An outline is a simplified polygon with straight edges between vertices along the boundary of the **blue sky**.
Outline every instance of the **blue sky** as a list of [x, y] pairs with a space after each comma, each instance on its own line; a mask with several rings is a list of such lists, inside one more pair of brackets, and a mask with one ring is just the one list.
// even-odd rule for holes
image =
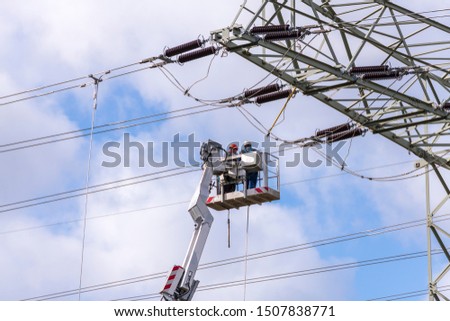
[[[230, 24], [243, 1], [178, 1], [134, 4], [124, 1], [105, 1], [70, 1], [25, 1], [0, 4], [0, 37], [3, 49], [0, 54], [0, 96], [126, 65], [162, 53], [163, 49], [189, 41]], [[426, 250], [426, 225], [299, 250], [300, 245], [413, 221], [425, 218], [425, 177], [396, 182], [374, 182], [350, 175], [333, 166], [308, 167], [303, 164], [293, 167], [285, 167], [292, 156], [292, 152], [281, 158], [281, 201], [250, 208], [249, 255], [293, 246], [296, 251], [248, 261], [247, 279], [342, 265]], [[183, 260], [194, 227], [186, 208], [200, 177], [199, 170], [88, 195], [82, 288], [164, 272]], [[77, 289], [79, 285], [85, 196], [72, 198], [19, 209], [12, 209], [32, 202], [2, 207], [0, 232], [1, 278], [0, 300], [18, 300]], [[246, 288], [246, 300], [364, 300], [427, 289], [427, 257], [412, 259], [250, 284]], [[106, 142], [122, 142], [125, 132], [134, 141], [159, 147], [172, 142], [178, 133], [184, 140], [192, 133], [199, 142], [212, 139], [223, 143], [248, 140], [261, 142], [264, 138], [236, 109], [224, 109], [150, 123], [157, 118], [144, 118], [147, 124], [93, 136], [90, 184], [96, 185], [174, 168], [173, 162], [166, 168], [139, 167], [135, 149], [130, 167], [105, 168], [100, 165], [108, 159], [101, 150]], [[0, 154], [0, 203], [3, 205], [84, 188], [87, 168], [89, 136]], [[0, 145], [90, 127], [93, 85], [0, 107]], [[149, 69], [100, 83], [95, 123], [99, 125], [197, 106], [198, 102], [184, 95], [158, 69]], [[238, 94], [266, 77], [266, 73], [233, 54], [207, 58], [182, 65], [174, 64], [166, 67], [185, 88], [204, 78], [190, 89], [191, 94], [206, 99], [218, 99]], [[413, 169], [415, 157], [383, 138], [368, 133], [344, 145], [342, 152], [350, 169], [368, 176], [381, 177], [407, 172]], [[274, 133], [287, 139], [310, 136], [314, 131], [346, 122], [347, 118], [307, 96], [297, 95], [287, 108], [285, 121], [275, 128]], [[227, 249], [226, 212], [213, 212], [215, 221], [201, 261], [205, 263], [242, 256], [245, 252], [246, 209], [232, 210], [232, 247]], [[158, 293], [164, 283], [164, 277], [117, 287], [83, 293], [81, 300], [111, 300]], [[242, 280], [244, 276], [244, 262], [198, 271], [197, 276], [203, 286]], [[196, 300], [243, 300], [243, 285], [197, 292]], [[278, 101], [260, 106], [250, 105], [247, 109], [264, 124], [269, 127], [284, 102]], [[422, 1], [398, 2], [417, 12], [449, 7], [444, 2], [425, 5]], [[436, 180], [432, 178], [434, 203], [442, 197]], [[312, 160], [321, 159], [312, 149], [308, 155]], [[76, 301], [76, 294], [57, 298]], [[424, 301], [426, 295], [410, 298]], [[155, 148], [158, 157], [163, 150]], [[275, 79], [267, 77], [264, 84]]]

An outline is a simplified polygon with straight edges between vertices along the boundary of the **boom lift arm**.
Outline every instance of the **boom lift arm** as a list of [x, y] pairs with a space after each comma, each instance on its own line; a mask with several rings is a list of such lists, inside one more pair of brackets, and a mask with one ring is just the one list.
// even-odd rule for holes
[[188, 210], [194, 222], [194, 232], [185, 258], [182, 266], [174, 266], [168, 276], [166, 284], [161, 292], [162, 300], [169, 301], [187, 301], [191, 300], [200, 281], [194, 279], [205, 244], [214, 218], [205, 203], [209, 195], [209, 187], [213, 172], [214, 166], [223, 166], [220, 155], [223, 147], [218, 143], [210, 140], [203, 144], [201, 150], [201, 157], [204, 162], [203, 167], [203, 173], [199, 184], [191, 200]]
[[[182, 266], [175, 265], [168, 276], [166, 284], [161, 292], [162, 300], [171, 301], [191, 301], [200, 281], [194, 279], [207, 238], [213, 222], [213, 218], [208, 207], [218, 210], [222, 210], [236, 208], [269, 202], [280, 199], [278, 161], [271, 161], [275, 167], [274, 176], [269, 176], [269, 154], [256, 151], [234, 155], [222, 153], [223, 149], [219, 143], [210, 140], [202, 145], [200, 153], [203, 161], [203, 174], [190, 203], [188, 210], [194, 222], [194, 232], [184, 261]], [[209, 197], [210, 183], [213, 175], [222, 176], [220, 186], [228, 180], [223, 177], [234, 178], [234, 183], [243, 181], [243, 191], [224, 192], [223, 188], [218, 188], [218, 195]], [[248, 189], [246, 181], [246, 173], [257, 171], [263, 171], [263, 185], [258, 186]], [[269, 187], [269, 178], [276, 178], [276, 189]]]

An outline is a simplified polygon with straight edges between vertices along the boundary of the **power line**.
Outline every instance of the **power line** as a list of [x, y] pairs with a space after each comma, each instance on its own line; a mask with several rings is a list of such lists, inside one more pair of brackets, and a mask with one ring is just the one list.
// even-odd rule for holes
[[88, 193], [90, 180], [91, 170], [92, 151], [93, 143], [93, 132], [95, 125], [95, 117], [97, 109], [97, 101], [98, 94], [99, 84], [101, 80], [101, 76], [100, 78], [94, 78], [95, 82], [94, 88], [93, 103], [90, 132], [89, 143], [88, 156], [86, 173], [85, 186], [85, 197], [84, 206], [83, 221], [82, 236], [81, 257], [79, 283], [78, 300], [81, 301], [81, 295], [80, 291], [82, 284], [83, 275], [84, 259], [85, 250], [86, 230], [87, 225], [88, 205]]
[[[179, 167], [152, 173], [146, 174], [125, 179], [118, 180], [91, 186], [89, 187], [89, 191], [75, 194], [74, 193], [85, 190], [82, 188], [72, 190], [25, 200], [19, 201], [12, 203], [0, 205], [0, 208], [7, 208], [0, 210], [0, 213], [8, 212], [20, 209], [27, 208], [50, 203], [82, 196], [88, 194], [92, 194], [134, 185], [146, 182], [167, 178], [185, 174], [201, 170], [197, 168], [168, 174], [152, 178], [146, 178], [142, 180], [134, 182], [129, 182], [110, 187], [98, 188], [109, 185], [145, 177], [157, 175], [170, 172], [177, 171], [188, 168]], [[97, 187], [97, 190], [90, 190]], [[30, 202], [34, 202], [31, 204], [25, 204]], [[68, 195], [66, 194], [72, 194], [74, 195]]]
[[[247, 284], [253, 284], [287, 279], [324, 273], [344, 270], [376, 265], [420, 258], [427, 257], [427, 251], [422, 251], [420, 252], [416, 252], [372, 259], [354, 262], [326, 266], [322, 267], [300, 270], [290, 272], [266, 275], [247, 279]], [[206, 291], [239, 286], [243, 286], [245, 280], [236, 280], [234, 281], [230, 281], [206, 285], [198, 287], [197, 291]], [[154, 298], [159, 294], [153, 293], [151, 294], [117, 299], [114, 301], [125, 300], [144, 300]], [[438, 255], [443, 254], [443, 250], [434, 250], [431, 255]]]
[[[123, 280], [104, 283], [100, 285], [89, 286], [81, 288], [81, 293], [86, 293], [94, 291], [102, 290], [107, 289], [112, 287], [116, 287], [156, 279], [162, 278], [166, 276], [166, 272], [161, 273], [157, 273], [146, 275], [147, 276], [128, 278]], [[32, 300], [41, 301], [55, 299], [68, 296], [77, 295], [79, 290], [74, 288], [73, 290], [63, 291], [41, 296], [38, 296], [21, 300], [24, 301], [34, 301]]]
[[[153, 68], [157, 68], [161, 70], [167, 64], [175, 62], [161, 55], [159, 55], [121, 66], [86, 76], [78, 77], [22, 91], [5, 95], [0, 97], [0, 100], [32, 93], [59, 86], [68, 84], [82, 80], [91, 78], [91, 76], [106, 76], [103, 80], [108, 80]], [[24, 97], [1, 103], [0, 106], [4, 106], [26, 100], [42, 97], [77, 88], [83, 88], [89, 86], [94, 85], [95, 81], [80, 83], [49, 91], [31, 96]], [[343, 21], [339, 24], [327, 22], [320, 19], [315, 19], [319, 22], [334, 28], [334, 30], [345, 30], [351, 27], [357, 27], [361, 28], [368, 27], [372, 27], [372, 24], [359, 24], [360, 20], [350, 21]], [[411, 20], [396, 21], [388, 23], [378, 23], [379, 26], [399, 25], [412, 23], [423, 20], [449, 17], [450, 15], [444, 15], [440, 15], [410, 19]], [[152, 64], [149, 66], [135, 69], [115, 75], [107, 76], [112, 73], [117, 71], [148, 63]], [[386, 17], [366, 18], [365, 21], [381, 19], [389, 19], [394, 17], [411, 16], [407, 14], [392, 14]], [[431, 13], [447, 11], [450, 9], [437, 9], [439, 10], [423, 11], [422, 13]], [[160, 62], [155, 63], [156, 60], [160, 60]], [[358, 23], [353, 26], [352, 23]], [[183, 87], [180, 85], [179, 90]], [[341, 25], [346, 24], [345, 27]]]
[[[420, 170], [422, 168], [416, 168], [406, 172], [394, 175], [381, 177], [371, 177], [358, 174], [357, 171], [349, 169], [345, 163], [341, 164], [315, 147], [317, 145], [319, 145], [319, 141], [313, 137], [307, 137], [295, 140], [296, 141], [289, 141], [281, 138], [277, 136], [270, 132], [270, 137], [274, 138], [277, 141], [281, 141], [287, 144], [295, 144], [300, 148], [311, 147], [322, 157], [336, 167], [352, 175], [360, 178], [369, 180], [373, 181], [388, 182], [404, 180], [418, 177], [435, 170], [432, 168], [418, 174], [410, 175]], [[268, 132], [264, 125], [253, 115], [245, 109], [243, 108], [237, 110], [245, 117], [248, 122], [260, 132], [264, 134]], [[260, 129], [250, 118], [245, 115], [243, 111], [250, 115], [250, 117], [264, 129]]]
[[[83, 188], [79, 188], [73, 190], [57, 193], [20, 201], [13, 203], [0, 205], [0, 208], [5, 207], [22, 204], [30, 202], [37, 201], [73, 193], [83, 191]], [[285, 186], [324, 179], [336, 177], [348, 174], [347, 172], [341, 172], [341, 173], [304, 179], [290, 182], [282, 183], [281, 186]], [[90, 189], [97, 188], [117, 183], [137, 179], [162, 173], [166, 171], [159, 172], [146, 174], [113, 181], [91, 186]], [[57, 225], [73, 223], [78, 222], [78, 220], [73, 220], [69, 221], [50, 224], [27, 228], [1, 232], [0, 235], [25, 231], [35, 229], [49, 227]], [[357, 172], [369, 171], [370, 170], [385, 168], [408, 163], [412, 161], [402, 161], [404, 162], [393, 163], [357, 170]], [[115, 215], [124, 214], [135, 211], [140, 211], [145, 209], [139, 209], [137, 210], [133, 210], [112, 214], [108, 214], [98, 217], [106, 217]], [[176, 202], [172, 203], [148, 208], [147, 209], [176, 205], [185, 202]], [[178, 170], [176, 168], [165, 171]], [[84, 194], [73, 196], [76, 197], [84, 195]], [[29, 207], [34, 206], [33, 204], [29, 204]], [[60, 199], [56, 199], [53, 201], [57, 201]], [[15, 210], [15, 208], [10, 210]], [[2, 213], [1, 209], [0, 213]]]
[[[425, 224], [425, 220], [417, 220], [415, 221], [407, 222], [389, 226], [354, 233], [311, 242], [255, 253], [248, 255], [248, 260], [256, 260], [277, 255], [314, 248], [327, 245], [332, 245], [337, 243], [349, 241], [366, 237], [376, 236], [388, 233], [421, 226]], [[129, 280], [133, 283], [146, 281], [167, 276], [167, 271], [111, 282], [86, 287], [81, 289], [82, 293], [105, 289], [118, 286], [127, 285]], [[242, 262], [246, 259], [243, 255], [237, 257], [205, 263], [199, 266], [199, 270], [209, 269]], [[26, 300], [44, 300], [73, 295], [75, 290], [69, 290], [67, 291], [59, 292], [31, 298]], [[437, 216], [438, 222], [449, 220], [450, 214]]]
[[[95, 126], [94, 129], [97, 129], [122, 124], [144, 119], [157, 117], [170, 114], [208, 106], [214, 106], [215, 108], [208, 109], [196, 112], [188, 113], [181, 115], [159, 119], [152, 121], [143, 122], [115, 128], [98, 131], [93, 133], [94, 135], [128, 128], [145, 125], [158, 122], [202, 113], [222, 109], [226, 107], [240, 107], [233, 104], [232, 105], [226, 104], [233, 100], [240, 99], [240, 94], [229, 97], [216, 100], [206, 100], [195, 97], [186, 92], [190, 89], [185, 89], [172, 73], [162, 66], [158, 67], [168, 79], [181, 91], [203, 105], [199, 105], [175, 110], [167, 112], [159, 113], [121, 121]], [[38, 141], [63, 136], [79, 133], [89, 130], [89, 128], [82, 129], [66, 132], [30, 139], [0, 145], [0, 148], [5, 147], [13, 147], [4, 150], [0, 150], [1, 153], [19, 150], [68, 140], [87, 136], [90, 134], [81, 134], [63, 138], [40, 142]], [[28, 145], [16, 147], [11, 146], [19, 145], [29, 143]], [[262, 81], [262, 80], [256, 84], [250, 88], [254, 87]], [[277, 81], [276, 77], [272, 82]], [[268, 77], [266, 75], [263, 80]], [[245, 111], [251, 115], [246, 109]], [[187, 88], [190, 88], [194, 85], [192, 85]], [[170, 75], [169, 77], [166, 73]]]
[[[87, 76], [74, 78], [69, 80], [59, 82], [11, 94], [0, 97], [0, 100], [40, 91], [77, 81], [91, 78], [91, 76], [102, 77], [102, 81], [110, 80], [138, 72], [149, 69], [158, 68], [162, 65], [174, 62], [167, 59], [159, 63], [154, 63], [155, 59], [160, 59], [160, 57], [154, 57], [145, 59], [138, 62], [119, 67], [114, 68], [106, 71], [93, 74]], [[86, 88], [84, 87], [95, 85], [95, 80], [87, 82], [71, 85], [37, 94], [11, 100], [4, 102], [0, 102], [0, 106], [4, 106], [28, 100], [47, 96], [77, 88]], [[134, 69], [132, 70], [117, 74], [118, 75], [106, 76], [113, 72], [117, 71], [144, 63], [151, 63], [151, 65], [146, 67]]]
[[[303, 250], [350, 241], [372, 236], [376, 236], [388, 233], [395, 232], [411, 228], [423, 226], [427, 222], [424, 220], [417, 220], [415, 221], [407, 222], [380, 228], [358, 232], [316, 241], [270, 250], [248, 255], [247, 258], [243, 256], [211, 262], [204, 264], [205, 268], [216, 267], [242, 262], [246, 259], [249, 260], [254, 260], [297, 251]], [[450, 214], [440, 216], [437, 222], [441, 222], [450, 220]]]
[[[8, 212], [19, 209], [26, 208], [49, 203], [85, 195], [84, 193], [72, 195], [71, 194], [83, 191], [85, 188], [80, 188], [71, 190], [42, 196], [0, 205], [0, 213]], [[179, 168], [174, 168], [127, 178], [104, 183], [90, 186], [90, 190], [114, 184], [156, 175], [163, 173], [181, 170], [184, 167], [177, 167]], [[281, 186], [294, 184], [340, 176], [346, 174], [346, 172], [337, 174], [319, 177], [284, 183]], [[96, 193], [127, 186], [146, 182], [153, 180], [151, 179], [132, 183], [88, 192], [89, 193]], [[399, 165], [410, 162], [410, 161], [389, 164], [358, 170], [357, 172], [365, 171]], [[25, 203], [35, 202], [40, 200], [41, 202], [27, 204]], [[187, 171], [180, 174], [181, 175], [192, 171]], [[167, 175], [167, 177], [171, 177], [174, 175]], [[191, 170], [194, 171], [198, 171], [201, 169]], [[158, 178], [156, 179], [164, 178], [166, 176]], [[62, 196], [67, 195], [69, 196]]]
[[[417, 290], [419, 291], [415, 291], [409, 292], [393, 295], [388, 296], [375, 299], [371, 299], [366, 301], [397, 301], [414, 297], [423, 296], [428, 294], [428, 290]], [[138, 296], [122, 299], [118, 299], [121, 300], [133, 299], [138, 300], [148, 300], [161, 298], [159, 293], [154, 293], [154, 294]], [[439, 287], [439, 292], [445, 292], [450, 291], [450, 285], [445, 285], [447, 286], [443, 286]]]
[[[125, 65], [100, 72], [85, 76], [82, 76], [66, 80], [55, 83], [49, 84], [34, 88], [14, 93], [6, 95], [0, 97], [0, 99], [3, 99], [12, 97], [32, 92], [39, 91], [50, 88], [58, 86], [85, 79], [90, 79], [91, 76], [98, 77], [103, 76], [112, 72], [131, 67], [135, 66], [139, 64], [146, 63], [143, 61], [149, 60], [153, 60], [157, 58], [153, 57], [136, 62]], [[94, 84], [95, 82], [91, 83]]]
[[[371, 177], [363, 175], [358, 174], [358, 171], [352, 170], [348, 168], [345, 164], [337, 164], [335, 160], [327, 155], [316, 148], [313, 148], [319, 155], [332, 164], [346, 173], [360, 178], [365, 179], [372, 181], [389, 182], [409, 179], [418, 177], [435, 170], [432, 168], [418, 174], [410, 175], [420, 170], [422, 168], [416, 168], [409, 171], [394, 175], [389, 176], [377, 177]], [[259, 129], [239, 108], [240, 113], [247, 119], [247, 121], [259, 131], [264, 134], [264, 130]], [[314, 143], [314, 146], [309, 142], [304, 144], [298, 143], [294, 143], [300, 148], [309, 147], [313, 147], [319, 143]], [[257, 119], [247, 111], [243, 109], [249, 114], [264, 128], [265, 128]], [[276, 140], [281, 140], [286, 143], [290, 143], [292, 142], [276, 138]], [[338, 176], [342, 174], [334, 174], [327, 177]], [[304, 141], [305, 139], [299, 139]]]
[[[338, 172], [340, 173], [330, 175], [314, 177], [310, 178], [283, 183], [280, 185], [284, 186], [301, 183], [307, 182], [324, 179], [342, 176], [344, 175], [348, 175], [349, 173], [344, 171]], [[371, 170], [377, 169], [381, 169], [394, 166], [412, 163], [416, 161], [401, 161], [403, 162], [392, 163], [373, 167], [355, 170], [355, 172], [359, 173]], [[295, 148], [299, 148], [301, 147], [297, 147]]]
[[[135, 118], [112, 122], [94, 126], [94, 129], [104, 128], [107, 127], [124, 124], [137, 121], [160, 116], [164, 116], [169, 114], [181, 112], [204, 107], [206, 105], [204, 104], [194, 106], [176, 109], [166, 112], [156, 113]], [[81, 133], [81, 132], [90, 131], [90, 127], [85, 128], [71, 131], [57, 133], [45, 136], [22, 140], [5, 144], [0, 145], [0, 148], [23, 144], [24, 143], [35, 142], [41, 140], [62, 136], [70, 134]]]
[[[38, 91], [62, 85], [81, 80], [99, 76], [104, 78], [101, 80], [109, 80], [148, 69], [157, 68], [184, 94], [200, 102], [205, 101], [205, 104], [211, 105], [214, 103], [225, 103], [237, 98], [237, 95], [226, 98], [217, 100], [204, 100], [195, 97], [189, 94], [189, 90], [198, 82], [205, 79], [209, 76], [209, 72], [214, 56], [210, 63], [207, 74], [204, 78], [195, 82], [186, 89], [176, 78], [173, 74], [164, 67], [167, 64], [173, 63], [174, 61], [160, 55], [155, 57], [148, 58], [143, 60], [119, 67], [111, 69], [91, 75], [75, 78], [31, 89], [7, 95], [0, 97], [0, 100]], [[26, 100], [42, 97], [77, 88], [83, 88], [88, 86], [95, 85], [95, 81], [81, 83], [83, 84], [72, 85], [54, 90], [5, 102], [6, 103], [0, 103], [0, 106], [11, 104]], [[113, 72], [145, 63], [151, 63], [151, 66], [136, 69], [118, 74], [119, 75], [106, 76]], [[154, 63], [154, 60], [162, 60], [158, 63]]]
[[341, 169], [341, 170], [346, 172], [351, 175], [355, 176], [359, 178], [366, 179], [372, 181], [388, 182], [404, 180], [418, 177], [435, 170], [433, 168], [426, 170], [418, 174], [410, 175], [420, 170], [422, 168], [416, 168], [406, 172], [394, 175], [387, 176], [381, 177], [371, 177], [359, 174], [355, 171], [350, 169], [344, 164], [338, 164], [335, 160], [319, 150], [315, 148], [314, 150], [325, 159], [330, 162], [336, 167]]
[[[427, 295], [429, 290], [427, 289], [422, 289], [424, 290], [419, 290], [402, 293], [385, 296], [367, 300], [368, 301], [395, 301], [414, 297]], [[438, 292], [443, 292], [450, 291], [450, 285], [446, 285], [438, 287]]]
[[[99, 184], [88, 186], [89, 191], [90, 190], [109, 185], [136, 179], [151, 176], [157, 175], [161, 173], [176, 171], [182, 169], [182, 167], [178, 167], [176, 168], [168, 169], [157, 172], [150, 173], [118, 180], [116, 180]], [[83, 188], [72, 189], [72, 190], [46, 195], [29, 199], [19, 201], [11, 203], [5, 204], [0, 205], [0, 208], [4, 207], [8, 207], [21, 204], [44, 199], [73, 193], [85, 190], [87, 188], [83, 187]], [[82, 194], [84, 195], [88, 193]]]
[[[90, 76], [105, 76], [102, 80], [109, 80], [145, 70], [148, 69], [156, 68], [167, 71], [164, 67], [164, 65], [175, 62], [161, 55], [128, 64], [86, 76], [83, 76], [70, 79], [18, 92], [1, 96], [0, 100], [40, 91], [51, 88], [90, 78]], [[89, 86], [94, 85], [96, 81], [92, 81], [68, 86], [50, 91], [5, 102], [0, 104], [2, 106], [11, 104], [26, 100], [42, 97], [77, 88], [83, 88]], [[344, 30], [349, 28], [349, 26], [340, 26], [343, 24], [351, 24], [351, 21], [344, 21], [340, 24], [326, 22], [322, 20], [318, 21], [322, 23], [334, 28], [336, 30]], [[151, 63], [150, 66], [135, 69], [111, 76], [106, 76], [114, 72], [147, 63]], [[407, 23], [420, 21], [420, 18], [414, 18], [414, 19], [389, 23], [385, 23], [379, 24], [380, 26], [399, 25]], [[385, 19], [395, 17], [405, 16], [407, 14], [401, 14], [399, 15], [391, 15], [386, 17], [374, 18], [367, 18], [366, 21], [377, 19]], [[422, 19], [442, 18], [449, 17], [450, 15], [436, 15], [438, 16], [425, 17]], [[450, 9], [439, 9], [441, 10], [424, 11], [424, 13], [430, 13], [450, 10]], [[372, 24], [362, 25], [364, 24], [357, 24], [352, 27], [372, 27]], [[186, 89], [177, 81], [178, 85], [178, 89], [182, 90], [186, 93]], [[153, 61], [160, 59], [162, 62], [156, 63]], [[356, 23], [361, 21], [352, 21]]]
[[[189, 199], [185, 201], [182, 201], [165, 204], [158, 205], [147, 207], [137, 209], [129, 210], [113, 213], [95, 216], [91, 216], [86, 219], [89, 220], [93, 220], [102, 219], [110, 217], [140, 212], [169, 207], [189, 203]], [[74, 224], [78, 223], [82, 221], [81, 219], [72, 220], [52, 223], [43, 225], [35, 226], [0, 232], [0, 235], [12, 234], [15, 233], [24, 232], [32, 230], [47, 228], [61, 225], [70, 224]]]
[[[288, 279], [289, 278], [303, 276], [348, 269], [387, 263], [426, 257], [427, 255], [427, 251], [423, 251], [419, 252], [416, 252], [372, 259], [354, 262], [332, 265], [324, 267], [315, 268], [283, 273], [269, 275], [251, 278], [247, 280], [247, 284], [251, 284], [276, 280]], [[226, 282], [208, 285], [199, 288], [199, 290], [204, 290], [215, 289], [232, 286], [242, 285], [242, 280], [237, 281]], [[433, 251], [432, 255], [443, 254], [443, 251], [439, 250], [440, 251]]]
[[[39, 142], [39, 140], [44, 140], [50, 138], [54, 138], [76, 133], [80, 133], [85, 131], [88, 129], [81, 129], [79, 130], [55, 134], [11, 143], [0, 146], [0, 147], [7, 147], [27, 143], [31, 143], [23, 146], [9, 148], [4, 150], [0, 150], [0, 153], [15, 151], [49, 144], [75, 139], [89, 136], [89, 133], [81, 134]], [[185, 113], [180, 115], [170, 116], [163, 118], [131, 124], [100, 130], [93, 132], [93, 135], [101, 134], [125, 129], [152, 124], [159, 122], [166, 121], [193, 115], [215, 111], [225, 108], [227, 106], [220, 106], [193, 112]], [[110, 123], [97, 126], [94, 129], [102, 128], [122, 124], [144, 119], [153, 118], [171, 114], [200, 108], [206, 105], [200, 105], [180, 109], [172, 111], [144, 116], [137, 118]]]

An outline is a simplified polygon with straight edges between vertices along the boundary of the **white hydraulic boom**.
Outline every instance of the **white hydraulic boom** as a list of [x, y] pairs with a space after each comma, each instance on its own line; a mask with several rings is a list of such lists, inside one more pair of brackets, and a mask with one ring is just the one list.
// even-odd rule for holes
[[182, 266], [175, 265], [168, 276], [166, 284], [161, 292], [162, 300], [171, 301], [187, 301], [191, 300], [200, 281], [194, 279], [205, 244], [213, 221], [213, 217], [205, 203], [209, 194], [209, 189], [214, 167], [223, 165], [221, 160], [220, 153], [223, 149], [219, 143], [210, 140], [202, 145], [201, 152], [201, 157], [204, 162], [203, 167], [203, 173], [200, 182], [190, 203], [188, 210], [194, 222], [194, 232], [185, 258]]
[[[194, 232], [184, 261], [181, 266], [175, 265], [169, 273], [165, 286], [161, 292], [162, 300], [171, 301], [191, 301], [200, 281], [194, 279], [205, 244], [214, 219], [208, 208], [212, 208], [218, 211], [274, 201], [280, 199], [278, 161], [272, 161], [275, 171], [272, 178], [276, 178], [276, 189], [269, 187], [270, 172], [269, 163], [270, 154], [256, 151], [238, 154], [227, 154], [219, 143], [210, 140], [202, 145], [200, 153], [203, 163], [203, 174], [189, 206], [188, 210], [194, 222]], [[247, 189], [247, 172], [263, 172], [262, 184]], [[217, 185], [217, 196], [209, 196], [211, 179], [214, 175], [218, 176], [220, 181]], [[229, 183], [234, 184], [243, 183], [243, 190], [235, 190], [224, 193], [224, 186]]]

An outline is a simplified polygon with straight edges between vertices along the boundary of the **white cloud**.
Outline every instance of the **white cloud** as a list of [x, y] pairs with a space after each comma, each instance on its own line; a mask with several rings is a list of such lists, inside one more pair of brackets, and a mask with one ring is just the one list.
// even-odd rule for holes
[[[78, 257], [72, 254], [80, 251], [80, 243], [70, 235], [55, 234], [48, 230], [40, 230], [35, 232], [19, 233], [8, 235], [2, 235], [2, 247], [1, 254], [3, 258], [3, 262], [0, 269], [2, 273], [2, 289], [0, 295], [1, 300], [19, 300], [41, 295], [45, 293], [52, 293], [72, 289], [76, 289], [78, 285], [77, 279], [78, 271], [77, 266], [79, 266]], [[20, 219], [21, 224], [28, 223], [33, 220], [29, 219]], [[35, 220], [34, 224], [39, 223]]]
[[[5, 45], [0, 56], [2, 62], [0, 82], [4, 94], [122, 65], [161, 53], [165, 46], [174, 46], [228, 25], [236, 15], [241, 0], [218, 3], [209, 1], [183, 1], [131, 4], [124, 1], [34, 2], [1, 4], [0, 38]], [[169, 270], [173, 264], [181, 264], [193, 230], [193, 223], [184, 204], [93, 219], [98, 216], [189, 200], [200, 176], [197, 172], [90, 195], [86, 235], [83, 287]], [[418, 198], [420, 183], [388, 184], [363, 181], [347, 176], [283, 186], [283, 202], [251, 208], [249, 253], [294, 245], [365, 228], [377, 223], [388, 224], [420, 218], [422, 199]], [[7, 292], [1, 293], [1, 299], [20, 299], [42, 294], [72, 289], [78, 287], [83, 221], [76, 224], [2, 235], [6, 245], [0, 249], [0, 256], [8, 258], [1, 271], [8, 279]], [[2, 177], [8, 184], [2, 186], [0, 194], [2, 204], [84, 186], [87, 155], [87, 138], [0, 155]], [[3, 143], [85, 127], [89, 122], [92, 87], [61, 96], [53, 95], [46, 98], [2, 107], [0, 121]], [[183, 96], [158, 70], [148, 70], [128, 77], [100, 83], [98, 123], [154, 113], [157, 108], [172, 109], [196, 105], [196, 101]], [[130, 137], [141, 143], [171, 141], [176, 133], [187, 135], [193, 132], [198, 140], [215, 139], [225, 144], [234, 140], [261, 140], [261, 135], [235, 109], [224, 110], [148, 125], [133, 131]], [[248, 285], [247, 299], [260, 300], [312, 300], [345, 299], [351, 297], [356, 278], [354, 270]], [[208, 78], [192, 88], [191, 94], [207, 99], [217, 99], [233, 95], [257, 83], [267, 74], [231, 53], [226, 57], [215, 56]], [[289, 139], [312, 135], [315, 130], [347, 121], [344, 117], [308, 97], [298, 95], [289, 103], [285, 120], [274, 132]], [[357, 258], [345, 251], [331, 254], [317, 249], [310, 249], [290, 255], [281, 255], [248, 262], [248, 278], [289, 272], [347, 262]], [[216, 218], [201, 263], [243, 255], [245, 248], [245, 208], [232, 213], [232, 248], [226, 248], [226, 213], [213, 213]], [[19, 215], [2, 216], [4, 230], [82, 218], [85, 199], [78, 198], [71, 201], [30, 208]], [[347, 161], [352, 170], [405, 160], [405, 152], [370, 136], [354, 141]], [[102, 168], [102, 144], [109, 139], [116, 139], [120, 134], [94, 136], [91, 185], [149, 173], [155, 168]], [[157, 292], [165, 280], [159, 279], [117, 289], [83, 294], [84, 299], [112, 299]], [[219, 269], [200, 270], [197, 275], [203, 285], [243, 279], [243, 263]], [[208, 59], [181, 66], [174, 64], [167, 67], [186, 87], [207, 75]], [[318, 176], [340, 174], [338, 169], [328, 167], [310, 168], [301, 165], [295, 168], [282, 168], [282, 182], [291, 182]], [[242, 300], [242, 287], [200, 292], [195, 297], [206, 300]], [[252, 105], [247, 108], [266, 125], [270, 126], [282, 105], [277, 102], [259, 107]], [[362, 210], [373, 205], [373, 217], [365, 219]], [[363, 206], [358, 199], [371, 202]], [[120, 109], [111, 108], [112, 100]], [[375, 173], [382, 175], [390, 174], [393, 171]]]

